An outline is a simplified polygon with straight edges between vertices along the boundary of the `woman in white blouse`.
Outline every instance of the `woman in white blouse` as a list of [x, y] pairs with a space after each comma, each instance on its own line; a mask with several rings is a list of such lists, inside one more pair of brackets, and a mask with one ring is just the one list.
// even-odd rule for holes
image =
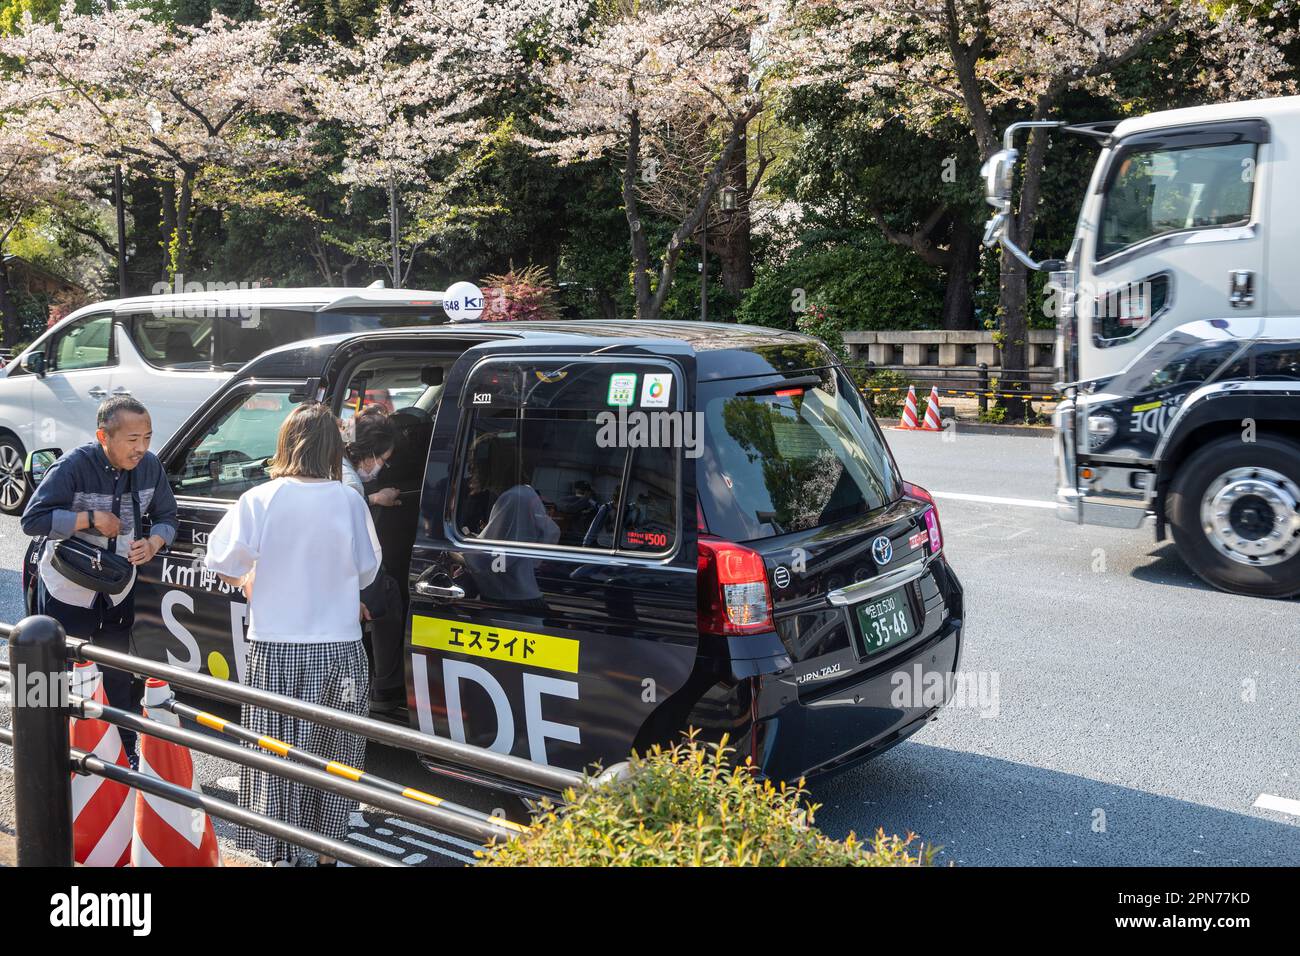
[[[280, 428], [276, 453], [268, 465], [272, 480], [246, 492], [210, 534], [205, 564], [227, 582], [243, 588], [250, 603], [248, 685], [360, 715], [368, 713], [369, 671], [362, 642], [360, 590], [373, 581], [381, 565], [381, 549], [365, 501], [341, 482], [342, 440], [336, 418], [324, 404], [308, 403], [295, 408]], [[342, 841], [356, 802], [249, 768], [240, 768], [240, 805]], [[253, 731], [353, 767], [363, 767], [366, 738], [248, 705], [242, 707], [241, 722]], [[237, 844], [264, 860], [293, 863], [293, 845], [241, 827]], [[322, 856], [325, 866], [335, 862]]]

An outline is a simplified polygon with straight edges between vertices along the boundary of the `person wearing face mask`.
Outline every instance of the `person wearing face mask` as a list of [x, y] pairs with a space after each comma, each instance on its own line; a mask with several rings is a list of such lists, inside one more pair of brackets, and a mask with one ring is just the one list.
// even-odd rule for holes
[[[398, 582], [382, 567], [374, 582], [361, 593], [363, 615], [368, 622], [365, 629], [373, 659], [371, 699], [371, 710], [381, 713], [393, 713], [405, 702], [405, 678], [403, 656], [404, 619], [401, 593]], [[372, 508], [392, 508], [400, 505], [399, 489], [389, 486], [367, 495], [364, 485], [377, 477], [395, 451], [398, 433], [382, 406], [373, 405], [365, 408], [346, 424], [341, 481], [363, 497]]]
[[396, 445], [397, 433], [382, 406], [371, 405], [366, 407], [348, 422], [350, 437], [345, 433], [345, 452], [342, 463], [343, 483], [363, 496], [371, 506], [391, 507], [399, 505], [399, 490], [394, 487], [383, 488], [369, 495], [365, 492], [364, 484], [374, 479], [391, 457]]

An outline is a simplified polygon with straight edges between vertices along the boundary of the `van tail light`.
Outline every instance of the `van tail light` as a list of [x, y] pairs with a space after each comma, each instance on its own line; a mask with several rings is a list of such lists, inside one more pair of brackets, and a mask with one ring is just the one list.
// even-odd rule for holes
[[928, 535], [930, 554], [934, 555], [939, 553], [942, 549], [943, 543], [942, 532], [937, 509], [937, 505], [933, 497], [926, 489], [911, 483], [903, 482], [904, 496], [923, 502], [928, 505], [923, 516]]
[[698, 540], [698, 622], [700, 633], [718, 635], [742, 635], [773, 629], [772, 603], [763, 559], [756, 551], [710, 536], [701, 535]]

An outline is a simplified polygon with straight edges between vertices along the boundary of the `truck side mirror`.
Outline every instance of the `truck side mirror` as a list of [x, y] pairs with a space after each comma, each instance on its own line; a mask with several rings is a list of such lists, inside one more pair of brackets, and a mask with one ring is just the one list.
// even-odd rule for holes
[[46, 370], [45, 353], [42, 351], [36, 351], [28, 354], [24, 357], [21, 364], [24, 370], [40, 376], [44, 376]]
[[999, 243], [1005, 234], [1008, 216], [1008, 212], [1002, 211], [991, 217], [987, 223], [982, 242], [985, 247], [991, 247]]
[[62, 455], [62, 451], [58, 449], [41, 449], [32, 452], [28, 455], [24, 470], [29, 487], [34, 489], [39, 484], [51, 467]]
[[990, 156], [980, 170], [985, 182], [985, 191], [986, 201], [1002, 214], [1009, 211], [1012, 192], [1012, 177], [1018, 157], [1018, 151], [1014, 149], [1002, 149]]

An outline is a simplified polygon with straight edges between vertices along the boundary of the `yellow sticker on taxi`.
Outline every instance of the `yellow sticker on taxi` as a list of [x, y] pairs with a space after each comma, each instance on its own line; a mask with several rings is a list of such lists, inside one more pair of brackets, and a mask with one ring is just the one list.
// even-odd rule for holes
[[472, 625], [465, 622], [415, 615], [412, 622], [412, 645], [429, 649], [489, 658], [495, 660], [577, 674], [580, 642], [572, 639], [499, 627]]

